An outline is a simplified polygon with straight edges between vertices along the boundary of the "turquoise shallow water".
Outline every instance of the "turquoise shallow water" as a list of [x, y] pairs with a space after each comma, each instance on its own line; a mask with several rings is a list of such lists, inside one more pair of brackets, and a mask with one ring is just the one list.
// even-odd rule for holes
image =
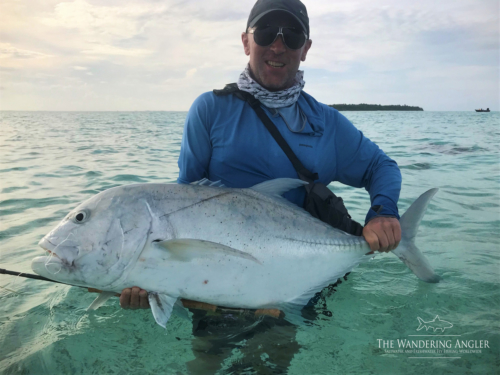
[[[403, 176], [400, 210], [401, 214], [418, 195], [433, 187], [440, 187], [420, 227], [417, 244], [443, 279], [440, 284], [426, 284], [420, 281], [393, 255], [380, 256], [356, 269], [327, 301], [332, 317], [322, 316], [312, 324], [299, 327], [296, 339], [301, 347], [292, 360], [288, 374], [329, 374], [336, 373], [395, 374], [425, 372], [436, 374], [491, 374], [500, 372], [500, 240], [500, 158], [498, 144], [500, 133], [500, 113], [430, 112], [345, 112], [346, 116], [400, 165]], [[109, 187], [138, 182], [174, 182], [178, 174], [177, 161], [185, 112], [99, 112], [94, 113], [32, 112], [0, 112], [0, 267], [29, 273], [31, 258], [43, 254], [37, 244], [76, 204]], [[84, 311], [95, 297], [82, 289], [0, 275], [0, 372], [7, 374], [70, 374], [186, 373], [186, 362], [193, 360], [191, 323], [175, 316], [168, 324], [168, 334], [155, 324], [150, 311], [121, 311], [117, 298], [91, 314]], [[362, 221], [369, 206], [367, 192], [335, 183], [332, 188], [344, 198], [354, 218]], [[394, 352], [402, 339], [451, 343], [447, 353]], [[443, 334], [416, 330], [419, 326], [418, 317], [430, 322], [436, 315], [454, 325]], [[460, 353], [455, 340], [473, 342], [484, 347]], [[225, 360], [223, 373], [243, 355], [236, 347]]]

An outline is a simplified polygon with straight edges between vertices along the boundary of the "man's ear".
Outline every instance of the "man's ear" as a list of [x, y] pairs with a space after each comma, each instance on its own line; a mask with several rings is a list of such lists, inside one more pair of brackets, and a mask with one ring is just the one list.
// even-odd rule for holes
[[306, 59], [307, 54], [309, 50], [310, 49], [312, 44], [312, 40], [308, 39], [305, 44], [303, 48], [303, 49], [301, 57], [301, 61], [305, 61]]
[[241, 35], [242, 42], [244, 47], [245, 54], [248, 56], [250, 55], [250, 49], [249, 42], [249, 38], [247, 33], [243, 32]]

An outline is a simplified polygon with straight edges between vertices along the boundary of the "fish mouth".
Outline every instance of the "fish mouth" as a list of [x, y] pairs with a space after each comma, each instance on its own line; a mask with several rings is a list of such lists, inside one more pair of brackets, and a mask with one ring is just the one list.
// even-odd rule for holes
[[51, 262], [51, 259], [57, 259], [57, 261], [66, 265], [67, 266], [74, 267], [74, 263], [78, 256], [79, 252], [78, 248], [74, 246], [65, 246], [64, 241], [57, 243], [56, 239], [60, 238], [50, 238], [45, 237], [40, 240], [38, 245], [47, 252], [47, 257]]
[[62, 260], [56, 252], [54, 251], [57, 246], [44, 237], [39, 243], [39, 245], [42, 249], [46, 251], [48, 258], [54, 257], [61, 261], [63, 261]]
[[44, 250], [49, 252], [50, 253], [57, 248], [58, 245], [55, 244], [50, 241], [47, 237], [43, 237], [39, 242], [38, 245], [44, 249]]
[[71, 267], [71, 263], [66, 260], [62, 255], [57, 253], [61, 250], [61, 246], [56, 245], [55, 243], [44, 237], [39, 243], [39, 246], [46, 252], [46, 256], [40, 256], [33, 259], [31, 265], [32, 270], [37, 274], [50, 279], [64, 282], [64, 276], [74, 267]]
[[57, 255], [58, 254], [49, 250], [45, 249], [49, 256], [49, 257], [52, 256], [59, 259], [59, 260], [63, 260]]
[[[58, 257], [52, 256], [40, 256], [33, 259], [31, 263], [31, 269], [37, 274], [46, 278], [59, 281], [60, 277], [67, 273], [65, 265]], [[65, 282], [61, 278], [60, 282]]]

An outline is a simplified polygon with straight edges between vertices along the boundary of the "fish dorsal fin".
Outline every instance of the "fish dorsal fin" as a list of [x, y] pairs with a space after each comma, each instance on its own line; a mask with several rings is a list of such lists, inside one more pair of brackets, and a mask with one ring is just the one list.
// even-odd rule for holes
[[87, 311], [95, 310], [102, 306], [108, 299], [116, 295], [116, 293], [114, 292], [106, 292], [102, 291], [99, 295], [92, 303], [87, 309]]
[[280, 178], [267, 181], [263, 182], [253, 186], [251, 189], [258, 192], [274, 196], [281, 196], [288, 191], [308, 184], [308, 182], [297, 179], [289, 178]]
[[168, 295], [154, 292], [148, 292], [148, 300], [154, 317], [157, 323], [164, 328], [166, 328], [166, 324], [171, 316], [174, 305], [177, 301], [177, 297], [173, 297]]
[[225, 185], [221, 183], [221, 180], [213, 182], [205, 178], [201, 179], [203, 180], [196, 181], [191, 183], [191, 185], [205, 186], [220, 187], [225, 187]]
[[237, 257], [249, 260], [261, 264], [257, 259], [250, 254], [221, 244], [209, 241], [194, 239], [173, 239], [164, 241], [157, 242], [157, 245], [162, 247], [169, 252], [173, 260], [188, 262], [196, 258], [231, 257]]

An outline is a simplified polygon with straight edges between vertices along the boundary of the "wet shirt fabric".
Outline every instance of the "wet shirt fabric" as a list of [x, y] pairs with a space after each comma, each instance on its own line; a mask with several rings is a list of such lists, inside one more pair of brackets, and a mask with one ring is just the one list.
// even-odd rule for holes
[[[179, 183], [188, 183], [205, 178], [214, 181], [220, 181], [228, 187], [245, 188], [275, 178], [298, 178], [293, 165], [249, 105], [233, 95], [221, 96], [208, 92], [198, 97], [190, 109], [186, 118], [179, 160]], [[375, 144], [367, 138], [336, 110], [318, 102], [302, 90], [294, 108], [286, 108], [281, 115], [276, 115], [276, 110], [263, 107], [284, 138], [305, 167], [319, 175], [318, 181], [327, 185], [334, 180], [353, 187], [364, 187], [369, 192], [372, 205], [382, 205], [383, 209], [379, 214], [399, 217], [397, 206], [401, 184], [401, 174], [395, 161], [391, 159]], [[284, 197], [302, 207], [305, 196], [305, 188], [299, 188], [285, 193]], [[297, 128], [296, 120], [304, 117], [307, 122]], [[369, 210], [366, 221], [377, 215], [373, 210]], [[290, 117], [293, 124], [291, 132], [285, 121]]]

